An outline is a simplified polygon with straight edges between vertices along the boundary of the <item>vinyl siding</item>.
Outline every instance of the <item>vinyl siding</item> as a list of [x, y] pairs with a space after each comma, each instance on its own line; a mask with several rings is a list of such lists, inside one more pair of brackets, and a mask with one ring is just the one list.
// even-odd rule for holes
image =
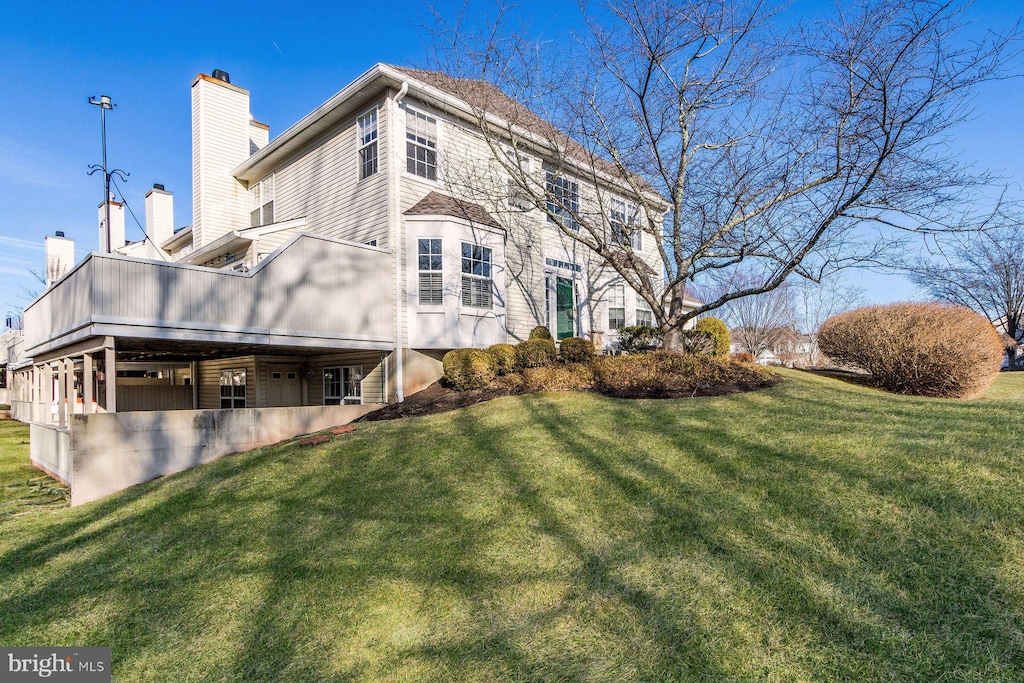
[[248, 227], [248, 197], [246, 188], [231, 175], [232, 170], [249, 157], [249, 97], [247, 91], [199, 78], [192, 87], [193, 117], [193, 228], [194, 242], [197, 248], [231, 231]]
[[251, 408], [266, 407], [265, 382], [257, 382], [256, 357], [252, 356], [222, 359], [211, 361], [203, 361], [198, 364], [199, 386], [199, 409], [220, 409], [220, 370], [245, 368], [247, 385], [246, 390], [247, 407]]
[[[378, 173], [359, 181], [356, 123], [356, 115], [321, 136], [308, 147], [275, 170], [275, 220], [279, 222], [305, 216], [305, 232], [362, 243], [377, 238], [379, 247], [386, 247], [388, 235], [387, 156], [388, 131], [386, 109], [382, 105], [378, 110]], [[359, 112], [358, 117], [371, 108], [367, 107]]]

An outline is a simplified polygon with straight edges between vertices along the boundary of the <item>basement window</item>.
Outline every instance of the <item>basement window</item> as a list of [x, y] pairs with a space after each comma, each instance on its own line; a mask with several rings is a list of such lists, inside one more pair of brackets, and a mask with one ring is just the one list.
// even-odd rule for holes
[[361, 404], [361, 384], [363, 377], [362, 366], [347, 366], [343, 367], [332, 367], [324, 369], [324, 405]]
[[221, 409], [246, 408], [246, 370], [242, 368], [240, 369], [229, 369], [221, 370], [220, 375], [220, 385]]

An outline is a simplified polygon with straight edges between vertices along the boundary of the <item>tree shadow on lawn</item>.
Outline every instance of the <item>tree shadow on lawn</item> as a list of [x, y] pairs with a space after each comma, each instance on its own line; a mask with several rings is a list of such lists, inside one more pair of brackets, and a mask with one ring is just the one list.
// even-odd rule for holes
[[[915, 406], [885, 410], [842, 405], [842, 396], [773, 390], [774, 394], [704, 401], [623, 401], [594, 396], [559, 398], [538, 394], [440, 416], [371, 426], [318, 448], [276, 447], [225, 459], [17, 529], [0, 547], [0, 643], [112, 645], [117, 680], [674, 680], [873, 679], [932, 680], [947, 675], [1010, 680], [1022, 676], [1019, 600], [992, 570], [1005, 559], [976, 518], [978, 502], [951, 489], [942, 491], [942, 508], [928, 473], [884, 467], [840, 438], [885, 424], [878, 438], [889, 443], [914, 426]], [[781, 427], [768, 437], [726, 420], [736, 400], [784, 411], [762, 419], [819, 439], [786, 441]], [[902, 454], [907, 463], [922, 456], [932, 438], [924, 434]], [[974, 404], [948, 427], [992, 416]], [[993, 520], [1020, 532], [1011, 507]], [[974, 448], [984, 431], [957, 436]]]

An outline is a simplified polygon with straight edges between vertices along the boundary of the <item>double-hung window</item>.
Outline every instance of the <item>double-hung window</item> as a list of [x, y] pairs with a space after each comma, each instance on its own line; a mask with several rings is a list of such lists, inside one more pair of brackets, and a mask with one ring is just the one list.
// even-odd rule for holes
[[246, 371], [243, 367], [242, 369], [226, 369], [220, 371], [220, 405], [222, 409], [241, 408], [246, 408]]
[[360, 404], [362, 402], [361, 395], [361, 384], [363, 377], [362, 366], [346, 366], [324, 368], [324, 405]]
[[407, 171], [412, 174], [432, 180], [437, 178], [437, 122], [435, 118], [411, 109], [407, 109], [406, 122], [407, 152]]
[[523, 183], [529, 183], [532, 172], [532, 160], [514, 149], [505, 149], [509, 165], [513, 167], [507, 182], [507, 201], [509, 208], [529, 211], [534, 207], [529, 193]]
[[629, 246], [636, 251], [641, 250], [641, 231], [639, 227], [639, 218], [637, 208], [631, 204], [620, 200], [611, 200], [609, 220], [611, 230], [610, 239], [611, 243], [621, 246]]
[[275, 190], [274, 175], [270, 174], [259, 182], [251, 184], [249, 188], [250, 208], [250, 227], [255, 227], [274, 223], [274, 198]]
[[653, 311], [644, 299], [637, 293], [636, 306], [636, 323], [638, 326], [655, 327]]
[[615, 284], [608, 287], [608, 330], [621, 330], [625, 325], [625, 307], [624, 284]]
[[554, 223], [557, 216], [564, 226], [578, 232], [580, 227], [576, 219], [579, 214], [579, 190], [578, 183], [556, 173], [552, 171], [546, 171], [546, 182], [548, 221]]
[[492, 308], [492, 249], [468, 243], [462, 243], [461, 247], [462, 281], [462, 305], [479, 308]]
[[443, 305], [443, 272], [442, 239], [418, 239], [419, 305]]
[[359, 176], [361, 180], [377, 173], [378, 169], [378, 133], [377, 112], [375, 108], [357, 119], [358, 150], [359, 166]]

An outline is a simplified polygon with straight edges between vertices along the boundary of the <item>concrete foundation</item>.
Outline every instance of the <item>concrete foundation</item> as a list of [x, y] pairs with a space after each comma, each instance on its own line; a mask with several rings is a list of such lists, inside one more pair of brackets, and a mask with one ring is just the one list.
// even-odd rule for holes
[[70, 485], [72, 506], [94, 501], [115, 492], [155, 478], [186, 470], [231, 454], [273, 444], [300, 435], [348, 423], [381, 405], [377, 404], [266, 408], [255, 409], [164, 411], [79, 415], [71, 416], [70, 429], [38, 424], [30, 424], [30, 456], [34, 464], [56, 475]]

